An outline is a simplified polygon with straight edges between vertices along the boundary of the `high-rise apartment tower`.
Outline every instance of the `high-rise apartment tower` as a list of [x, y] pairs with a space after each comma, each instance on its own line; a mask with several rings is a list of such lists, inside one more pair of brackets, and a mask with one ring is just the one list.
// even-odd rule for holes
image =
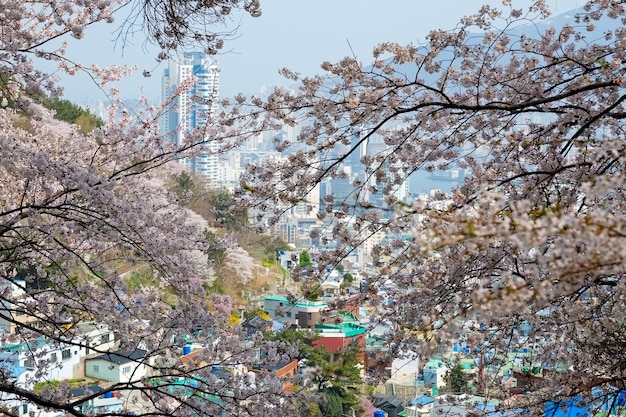
[[[160, 121], [160, 130], [163, 135], [179, 144], [183, 144], [185, 140], [185, 135], [192, 130], [210, 124], [218, 108], [217, 100], [219, 96], [219, 72], [217, 63], [204, 53], [196, 52], [184, 53], [183, 58], [170, 59], [168, 67], [164, 72], [162, 80], [162, 93], [164, 100], [172, 97], [180, 86], [184, 84], [186, 80], [194, 79], [192, 86], [174, 97], [165, 114]], [[188, 165], [191, 171], [214, 183], [219, 182], [218, 157], [216, 153], [217, 145], [213, 145], [207, 144], [208, 153], [193, 158], [189, 158], [182, 161]]]

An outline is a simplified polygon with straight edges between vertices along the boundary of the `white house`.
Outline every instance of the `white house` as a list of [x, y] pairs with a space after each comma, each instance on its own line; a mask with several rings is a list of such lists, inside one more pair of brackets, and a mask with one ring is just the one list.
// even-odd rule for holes
[[329, 277], [319, 284], [319, 288], [321, 289], [323, 294], [323, 298], [335, 298], [341, 296], [341, 290], [342, 278], [333, 276], [334, 277]]
[[96, 353], [109, 352], [115, 350], [117, 342], [114, 337], [114, 333], [110, 329], [108, 325], [91, 322], [82, 322], [77, 325], [77, 333], [80, 335], [75, 338], [77, 342], [83, 345], [79, 353], [82, 359]]
[[449, 369], [444, 362], [440, 360], [434, 359], [436, 360], [430, 360], [426, 365], [423, 370], [423, 375], [424, 385], [427, 387], [443, 388], [446, 384], [444, 377]]
[[[5, 374], [9, 376], [10, 380], [14, 382], [16, 386], [25, 389], [30, 389], [33, 387], [27, 382], [32, 375], [33, 371], [24, 366], [19, 366], [19, 358], [17, 354], [12, 352], [0, 352], [0, 370]], [[36, 407], [23, 400], [18, 398], [13, 394], [2, 392], [0, 395], [0, 402], [2, 406], [12, 411], [14, 415], [21, 416], [27, 416], [32, 411], [37, 411]]]
[[76, 346], [65, 343], [60, 343], [50, 344], [42, 337], [28, 342], [9, 344], [2, 346], [2, 352], [12, 355], [13, 359], [11, 359], [16, 365], [24, 367], [29, 371], [43, 373], [46, 380], [58, 380], [71, 379], [77, 376], [77, 371], [80, 367], [80, 349]]
[[133, 351], [118, 351], [104, 354], [91, 358], [85, 359], [85, 376], [99, 380], [103, 380], [117, 383], [121, 382], [123, 383], [138, 380], [146, 376], [148, 368], [145, 358], [147, 351], [141, 349], [137, 349]]
[[3, 280], [0, 283], [0, 292], [4, 293], [3, 298], [0, 302], [0, 310], [2, 313], [0, 316], [0, 330], [9, 334], [15, 334], [17, 328], [22, 324], [35, 325], [39, 320], [35, 315], [26, 312], [22, 312], [23, 309], [17, 307], [11, 300], [18, 300], [27, 295], [25, 289], [27, 283], [23, 280], [17, 280], [13, 281]]
[[[43, 337], [26, 342], [1, 345], [0, 358], [0, 366], [14, 378], [17, 385], [29, 390], [36, 381], [28, 383], [37, 374], [41, 375], [37, 380], [44, 381], [60, 381], [83, 377], [85, 373], [82, 365], [85, 355], [93, 354], [93, 348], [103, 351], [112, 350], [115, 343], [113, 334], [107, 326], [97, 326], [81, 324], [78, 334], [72, 342], [51, 342]], [[0, 394], [0, 402], [14, 410], [16, 415], [28, 415], [28, 413], [37, 411], [37, 415], [55, 417], [58, 413], [45, 413], [34, 405], [24, 401], [16, 399], [8, 393]], [[94, 408], [100, 405], [95, 403]], [[107, 404], [112, 401], [107, 399]]]

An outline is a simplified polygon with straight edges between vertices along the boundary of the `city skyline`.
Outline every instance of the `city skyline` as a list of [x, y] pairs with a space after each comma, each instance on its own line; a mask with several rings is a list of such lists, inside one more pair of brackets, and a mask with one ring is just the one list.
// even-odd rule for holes
[[[221, 97], [231, 97], [241, 92], [248, 94], [259, 92], [262, 86], [287, 85], [287, 81], [277, 73], [280, 68], [287, 67], [304, 75], [314, 75], [322, 72], [320, 66], [323, 61], [336, 61], [346, 56], [353, 56], [367, 65], [371, 60], [371, 51], [376, 44], [387, 41], [403, 44], [424, 42], [429, 31], [437, 28], [452, 29], [462, 16], [476, 12], [483, 2], [502, 9], [502, 0], [487, 0], [479, 2], [461, 2], [457, 0], [444, 0], [433, 3], [395, 1], [383, 7], [372, 0], [362, 1], [351, 0], [339, 3], [319, 2], [290, 2], [285, 0], [262, 3], [263, 14], [260, 18], [235, 17], [231, 23], [233, 27], [239, 26], [235, 38], [227, 41], [222, 52], [216, 56], [221, 70]], [[168, 61], [157, 63], [156, 58], [158, 51], [147, 43], [140, 32], [126, 39], [119, 38], [115, 24], [95, 24], [85, 32], [85, 42], [77, 42], [69, 37], [68, 57], [86, 65], [92, 63], [103, 66], [113, 63], [137, 66], [136, 74], [117, 83], [124, 99], [139, 97], [142, 93], [150, 100], [160, 99], [160, 75]], [[88, 99], [108, 100], [103, 90], [97, 89], [84, 73], [71, 77], [62, 77], [61, 83], [65, 89], [65, 97], [80, 105]], [[582, 0], [551, 0], [547, 2], [556, 15], [582, 5]], [[514, 7], [528, 7], [530, 0], [513, 0]], [[143, 71], [152, 76], [147, 78], [142, 76]]]

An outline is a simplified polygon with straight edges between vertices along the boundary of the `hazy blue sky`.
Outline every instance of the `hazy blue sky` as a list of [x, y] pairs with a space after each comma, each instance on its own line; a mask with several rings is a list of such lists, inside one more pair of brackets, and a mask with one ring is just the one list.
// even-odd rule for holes
[[[335, 61], [353, 53], [363, 62], [369, 63], [373, 46], [378, 42], [393, 41], [404, 43], [421, 43], [430, 29], [438, 28], [451, 29], [462, 16], [474, 12], [484, 3], [495, 5], [501, 4], [501, 0], [388, 0], [383, 2], [376, 0], [262, 0], [263, 16], [254, 19], [247, 17], [242, 18], [237, 38], [226, 43], [225, 53], [217, 56], [221, 70], [221, 96], [231, 96], [239, 92], [251, 93], [258, 91], [260, 86], [283, 83], [277, 70], [285, 66], [309, 76], [318, 72], [320, 63], [326, 60]], [[84, 40], [71, 40], [69, 56], [83, 64], [96, 63], [103, 65], [110, 63], [139, 65], [138, 75], [118, 84], [124, 99], [138, 96], [141, 85], [149, 99], [157, 99], [160, 94], [160, 80], [165, 63], [155, 68], [156, 49], [150, 46], [147, 50], [140, 35], [129, 40], [135, 45], [128, 45], [123, 49], [113, 41], [116, 23], [90, 28]], [[105, 98], [84, 75], [63, 81], [66, 98], [82, 103], [86, 98]], [[584, 4], [584, 0], [548, 0], [552, 10], [561, 13]], [[526, 7], [531, 0], [512, 0], [515, 7]], [[153, 71], [152, 77], [146, 79], [140, 75], [144, 69]]]

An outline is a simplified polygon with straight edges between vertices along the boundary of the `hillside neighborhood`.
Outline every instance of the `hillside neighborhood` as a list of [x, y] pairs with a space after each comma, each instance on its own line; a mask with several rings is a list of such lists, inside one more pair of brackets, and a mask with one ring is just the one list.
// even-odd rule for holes
[[[542, 340], [530, 340], [501, 352], [483, 348], [476, 335], [489, 330], [474, 322], [465, 322], [456, 338], [440, 345], [435, 357], [399, 356], [393, 344], [387, 341], [388, 324], [374, 320], [376, 308], [363, 301], [364, 276], [354, 267], [349, 282], [344, 282], [343, 267], [328, 272], [328, 279], [320, 284], [319, 298], [293, 300], [284, 289], [295, 285], [288, 272], [292, 262], [299, 263], [299, 252], [279, 250], [275, 258], [286, 267], [281, 291], [274, 294], [267, 292], [240, 306], [238, 324], [251, 337], [257, 333], [280, 335], [288, 329], [306, 335], [312, 348], [329, 352], [329, 362], [342, 361], [344, 352], [353, 350], [356, 362], [340, 366], [354, 366], [359, 377], [355, 379], [336, 375], [318, 379], [319, 387], [348, 384], [360, 392], [367, 383], [368, 393], [362, 392], [379, 412], [388, 417], [403, 416], [462, 417], [480, 414], [496, 415], [500, 409], [523, 408], [525, 395], [542, 388], [543, 375], [561, 370], [545, 368], [533, 354]], [[52, 343], [41, 337], [25, 343], [3, 345], [0, 355], [0, 369], [9, 374], [21, 389], [39, 391], [64, 385], [74, 398], [89, 397], [81, 406], [81, 412], [95, 414], [125, 410], [148, 411], [151, 403], [141, 393], [141, 386], [165, 386], [191, 390], [197, 383], [187, 375], [177, 378], [170, 373], [173, 365], [189, 369], [205, 364], [212, 367], [216, 379], [238, 377], [253, 382], [255, 373], [268, 372], [282, 379], [285, 392], [291, 391], [295, 380], [319, 377], [319, 364], [310, 367], [305, 356], [277, 363], [270, 367], [245, 369], [240, 366], [228, 366], [221, 360], [210, 363], [206, 353], [215, 342], [197, 335], [189, 335], [183, 340], [173, 340], [161, 356], [146, 357], [147, 350], [127, 350], [106, 325], [95, 322], [76, 323], [82, 339], [69, 339], [64, 343]], [[572, 398], [569, 404], [554, 403], [552, 409], [546, 409], [546, 416], [567, 417], [590, 415], [590, 410], [602, 410], [603, 416], [622, 415], [626, 409], [626, 391], [616, 389], [611, 393], [595, 392], [593, 398]], [[58, 417], [64, 413], [46, 411], [4, 392], [2, 400], [4, 406], [20, 416]], [[386, 303], [392, 303], [394, 287], [381, 287], [378, 296]], [[0, 321], [0, 327], [5, 333], [20, 332], [13, 322]], [[33, 374], [38, 372], [39, 364], [50, 365], [46, 375], [38, 375], [38, 383], [33, 385]], [[137, 385], [137, 392], [115, 388], [125, 384]], [[26, 316], [29, 326], [38, 326], [33, 317]], [[19, 286], [7, 286], [3, 291], [19, 291]], [[219, 404], [220, 398], [213, 395], [209, 400]], [[428, 335], [422, 335], [424, 344]]]
[[[1, 0], [0, 5], [0, 417], [626, 417], [626, 4], [624, 0], [483, 0], [484, 5], [455, 0], [389, 2], [278, 0]], [[266, 65], [281, 77], [281, 84], [241, 91]], [[254, 33], [245, 49], [237, 50], [245, 27]], [[244, 65], [225, 64], [240, 53], [248, 58]], [[70, 90], [84, 98], [85, 108], [70, 100]], [[306, 65], [318, 51], [329, 56]], [[381, 36], [379, 44], [369, 44], [369, 35]], [[352, 27], [361, 35], [340, 35]]]

